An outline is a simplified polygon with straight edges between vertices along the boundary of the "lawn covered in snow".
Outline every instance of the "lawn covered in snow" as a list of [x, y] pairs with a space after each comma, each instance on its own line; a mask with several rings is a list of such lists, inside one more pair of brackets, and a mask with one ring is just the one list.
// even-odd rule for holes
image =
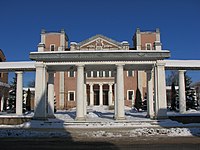
[[[149, 136], [200, 136], [200, 124], [198, 123], [188, 124], [184, 124], [173, 121], [169, 119], [159, 120], [153, 120], [146, 117], [146, 112], [138, 112], [134, 109], [128, 108], [125, 109], [125, 113], [126, 119], [124, 120], [113, 120], [114, 110], [110, 110], [106, 107], [88, 107], [87, 112], [86, 121], [75, 121], [76, 113], [76, 109], [57, 111], [55, 114], [56, 119], [49, 119], [44, 121], [34, 120], [29, 121], [19, 125], [0, 125], [0, 138], [9, 137], [68, 137], [69, 135], [68, 129], [76, 128], [79, 129], [83, 128], [87, 129], [87, 132], [80, 132], [80, 135], [84, 136], [93, 137], [126, 137]], [[168, 115], [178, 115], [174, 112], [168, 112]], [[200, 114], [199, 112], [191, 112], [196, 114]], [[31, 116], [34, 114], [32, 113], [26, 115]], [[192, 114], [189, 111], [188, 114]]]

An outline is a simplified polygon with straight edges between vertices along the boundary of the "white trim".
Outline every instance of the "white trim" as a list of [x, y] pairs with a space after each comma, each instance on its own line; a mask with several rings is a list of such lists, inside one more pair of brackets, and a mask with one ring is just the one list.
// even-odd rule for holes
[[[68, 71], [68, 77], [72, 78], [70, 75], [70, 73], [71, 71]], [[75, 75], [75, 71], [72, 71], [73, 73], [73, 77], [77, 76]]]
[[145, 50], [149, 50], [147, 49], [147, 45], [150, 45], [150, 50], [152, 50], [152, 44], [150, 43], [145, 43]]
[[103, 77], [105, 77], [105, 71], [103, 71]]
[[[128, 100], [132, 101], [134, 101], [135, 97], [134, 92], [134, 90], [127, 90], [127, 100]], [[129, 97], [129, 92], [133, 92], [132, 97], [132, 99], [130, 100]]]
[[109, 77], [111, 77], [111, 71], [109, 71]]
[[56, 51], [55, 47], [56, 48], [55, 44], [50, 44], [50, 51], [52, 51], [51, 48], [51, 46], [55, 46], [54, 47], [54, 51]]
[[93, 77], [93, 71], [91, 71], [91, 77]]
[[83, 44], [83, 45], [80, 46], [80, 48], [84, 47], [85, 45], [89, 45], [89, 44], [94, 42], [100, 39], [101, 40], [105, 41], [111, 45], [115, 47], [119, 48], [120, 46], [107, 40], [102, 37], [98, 37], [90, 41], [88, 41], [88, 42]]
[[129, 76], [129, 69], [127, 72], [127, 77], [134, 77], [134, 70], [132, 70], [132, 76]]
[[[68, 101], [75, 101], [75, 91], [68, 91], [68, 99], [67, 97]], [[74, 93], [74, 100], [70, 100], [70, 93]]]

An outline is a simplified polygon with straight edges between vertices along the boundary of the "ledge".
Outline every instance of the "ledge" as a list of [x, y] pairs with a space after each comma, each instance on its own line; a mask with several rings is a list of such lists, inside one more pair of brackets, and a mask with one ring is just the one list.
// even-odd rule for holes
[[162, 60], [170, 57], [170, 52], [167, 50], [152, 50], [150, 51], [144, 50], [102, 50], [100, 51], [65, 51], [43, 52], [31, 52], [29, 56], [32, 60], [48, 62], [56, 61], [57, 62], [71, 62], [90, 61], [149, 61]]

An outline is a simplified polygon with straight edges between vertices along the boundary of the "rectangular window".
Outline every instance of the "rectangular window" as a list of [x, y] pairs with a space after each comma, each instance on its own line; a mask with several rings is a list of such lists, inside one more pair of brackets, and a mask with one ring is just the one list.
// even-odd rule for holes
[[109, 77], [109, 71], [105, 71], [105, 77]]
[[87, 77], [91, 77], [91, 71], [88, 71], [87, 73]]
[[93, 77], [97, 77], [97, 71], [93, 71]]
[[75, 91], [69, 91], [68, 94], [68, 101], [75, 101]]
[[134, 90], [128, 90], [127, 92], [127, 96], [128, 100], [134, 100]]
[[50, 47], [50, 51], [55, 51], [55, 44], [51, 44]]
[[69, 71], [68, 73], [68, 77], [75, 77], [75, 72], [73, 71]]
[[133, 77], [134, 75], [134, 71], [130, 70], [127, 71], [127, 76], [129, 77]]
[[99, 71], [99, 77], [103, 77], [103, 71]]
[[152, 48], [151, 43], [146, 43], [146, 50], [152, 50]]

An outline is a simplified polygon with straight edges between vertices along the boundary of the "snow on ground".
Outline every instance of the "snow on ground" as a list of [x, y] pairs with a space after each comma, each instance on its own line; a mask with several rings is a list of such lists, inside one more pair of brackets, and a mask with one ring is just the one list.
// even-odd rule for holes
[[[93, 130], [85, 132], [80, 134], [90, 137], [121, 137], [126, 136], [126, 137], [149, 136], [200, 136], [200, 123], [184, 124], [173, 121], [169, 119], [159, 120], [152, 120], [146, 117], [146, 112], [138, 112], [134, 109], [131, 109], [127, 107], [125, 108], [126, 120], [117, 120], [119, 121], [113, 119], [114, 114], [114, 110], [109, 110], [108, 107], [88, 107], [88, 111], [86, 121], [75, 121], [76, 113], [76, 109], [73, 109], [65, 111], [58, 111], [55, 113], [56, 119], [49, 119], [44, 121], [34, 120], [29, 121], [19, 125], [0, 125], [0, 137], [68, 137], [69, 135], [67, 129], [73, 128], [77, 128], [94, 129], [98, 128], [98, 130]], [[200, 115], [200, 112], [195, 111], [191, 111], [185, 115], [193, 113]], [[178, 115], [177, 113], [173, 112], [168, 112], [168, 115]], [[29, 114], [26, 114], [27, 118], [33, 116], [33, 112]], [[0, 117], [9, 116], [7, 115], [2, 115], [1, 113]], [[128, 130], [119, 130], [119, 128], [123, 129], [125, 128]], [[109, 130], [112, 128], [116, 128], [116, 130]], [[9, 115], [14, 117], [16, 115]]]
[[194, 128], [190, 129], [186, 128], [173, 128], [167, 129], [161, 128], [163, 129], [155, 128], [137, 128], [139, 129], [134, 129], [129, 131], [123, 132], [118, 132], [100, 131], [95, 131], [83, 134], [89, 137], [124, 137], [122, 136], [129, 137], [137, 137], [144, 136], [148, 137], [153, 136], [200, 136], [200, 129], [198, 128]]

